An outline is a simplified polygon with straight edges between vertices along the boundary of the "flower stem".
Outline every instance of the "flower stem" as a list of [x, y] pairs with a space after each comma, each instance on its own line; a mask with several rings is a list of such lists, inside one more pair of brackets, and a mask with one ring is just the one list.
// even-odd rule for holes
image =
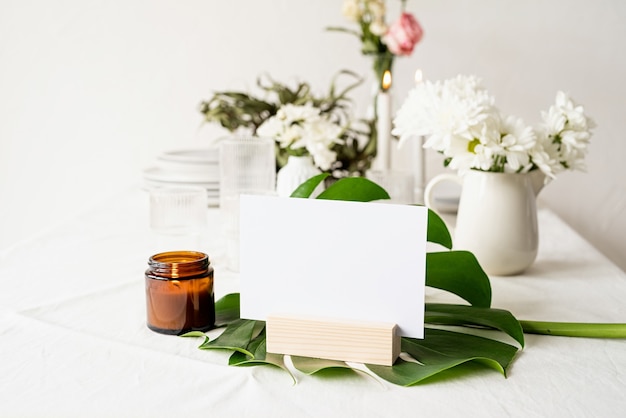
[[626, 338], [626, 324], [622, 323], [577, 323], [555, 322], [533, 321], [525, 321], [523, 319], [520, 323], [525, 333], [534, 334], [562, 336], [596, 338]]

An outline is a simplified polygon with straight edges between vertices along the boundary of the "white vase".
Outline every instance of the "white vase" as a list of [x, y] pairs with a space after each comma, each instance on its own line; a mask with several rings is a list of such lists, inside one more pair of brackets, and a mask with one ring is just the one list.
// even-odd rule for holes
[[[289, 197], [297, 187], [310, 178], [322, 172], [313, 164], [313, 160], [311, 156], [289, 156], [286, 165], [281, 168], [277, 174], [276, 185], [277, 195], [281, 197]], [[314, 191], [311, 197], [315, 197], [324, 190], [323, 181]]]
[[461, 177], [450, 174], [444, 174], [434, 177], [426, 188], [424, 197], [427, 206], [432, 207], [432, 191], [439, 182], [450, 180], [459, 182], [462, 186], [454, 235], [454, 249], [467, 250], [473, 253], [486, 273], [490, 275], [512, 275], [521, 273], [533, 263], [537, 255], [538, 243], [538, 232], [536, 202], [536, 196], [543, 186], [543, 175], [539, 170], [528, 173], [498, 173], [470, 170]]

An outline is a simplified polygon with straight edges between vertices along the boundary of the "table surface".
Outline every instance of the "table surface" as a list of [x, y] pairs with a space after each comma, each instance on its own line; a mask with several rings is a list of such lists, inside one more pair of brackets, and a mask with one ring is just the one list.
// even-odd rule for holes
[[[111, 200], [14, 247], [0, 255], [0, 416], [221, 416], [323, 417], [334, 416], [539, 416], [625, 416], [626, 407], [626, 340], [592, 339], [526, 335], [526, 346], [511, 365], [507, 379], [491, 369], [472, 367], [460, 378], [436, 378], [425, 384], [404, 388], [367, 376], [354, 375], [332, 379], [312, 377], [296, 372], [296, 386], [285, 373], [270, 367], [240, 368], [227, 366], [228, 352], [198, 350], [199, 339], [160, 335], [145, 327], [144, 271], [155, 244], [148, 227], [148, 195], [138, 187], [127, 189]], [[546, 208], [539, 210], [540, 245], [538, 259], [524, 275], [510, 277], [492, 277], [493, 306], [510, 310], [518, 319], [593, 322], [626, 322], [626, 275]], [[226, 256], [221, 235], [218, 209], [210, 209], [205, 251], [211, 255], [216, 271], [216, 297], [238, 290], [238, 276], [224, 268]], [[427, 292], [427, 298], [442, 300], [440, 294]]]

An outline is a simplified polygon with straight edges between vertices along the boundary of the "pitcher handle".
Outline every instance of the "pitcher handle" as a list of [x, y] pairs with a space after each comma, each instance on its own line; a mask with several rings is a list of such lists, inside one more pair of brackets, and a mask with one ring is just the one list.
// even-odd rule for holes
[[433, 203], [433, 198], [432, 194], [436, 186], [443, 182], [447, 181], [451, 181], [457, 183], [462, 186], [463, 182], [462, 178], [455, 174], [443, 173], [445, 174], [440, 174], [431, 179], [427, 185], [424, 192], [424, 200], [426, 207], [436, 210], [436, 208]]

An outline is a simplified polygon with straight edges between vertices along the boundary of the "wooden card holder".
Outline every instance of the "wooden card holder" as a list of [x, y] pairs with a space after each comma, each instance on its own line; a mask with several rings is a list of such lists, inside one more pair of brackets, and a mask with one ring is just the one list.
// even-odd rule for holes
[[397, 325], [391, 323], [345, 320], [339, 320], [302, 316], [280, 315], [272, 315], [267, 317], [266, 324], [266, 347], [268, 353], [284, 354], [343, 361], [391, 366], [400, 354], [400, 337], [397, 333]]

